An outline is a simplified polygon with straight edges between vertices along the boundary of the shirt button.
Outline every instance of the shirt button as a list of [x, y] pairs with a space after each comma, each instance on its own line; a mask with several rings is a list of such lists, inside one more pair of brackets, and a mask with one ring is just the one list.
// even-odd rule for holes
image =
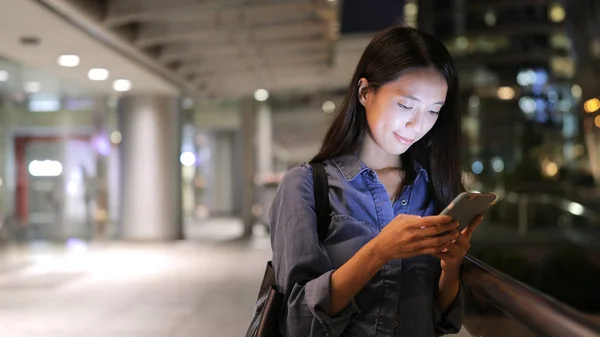
[[401, 201], [401, 205], [406, 206], [408, 203], [409, 202], [405, 199], [404, 199], [402, 200]]
[[398, 326], [398, 322], [396, 319], [394, 322], [394, 327], [397, 327]]

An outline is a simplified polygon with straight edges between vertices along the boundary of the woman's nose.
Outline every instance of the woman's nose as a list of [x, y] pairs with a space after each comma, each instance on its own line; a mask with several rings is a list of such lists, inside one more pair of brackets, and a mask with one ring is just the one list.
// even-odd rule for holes
[[419, 111], [415, 111], [410, 117], [407, 122], [405, 126], [405, 127], [413, 130], [416, 132], [420, 132], [422, 129], [422, 125], [423, 119], [421, 115], [422, 113]]

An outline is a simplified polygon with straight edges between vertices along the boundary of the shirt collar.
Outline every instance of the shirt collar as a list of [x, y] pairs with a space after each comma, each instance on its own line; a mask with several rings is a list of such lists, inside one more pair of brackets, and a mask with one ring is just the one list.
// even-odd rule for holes
[[[346, 154], [332, 159], [333, 162], [338, 168], [342, 173], [347, 181], [350, 181], [354, 179], [361, 173], [365, 171], [373, 172], [372, 170], [364, 164], [356, 154]], [[428, 176], [426, 171], [420, 163], [414, 161], [415, 170], [418, 177], [420, 174], [425, 176], [427, 180]]]
[[332, 159], [333, 162], [338, 168], [342, 173], [347, 181], [353, 180], [357, 175], [364, 171], [370, 170], [360, 159], [357, 154], [347, 154]]

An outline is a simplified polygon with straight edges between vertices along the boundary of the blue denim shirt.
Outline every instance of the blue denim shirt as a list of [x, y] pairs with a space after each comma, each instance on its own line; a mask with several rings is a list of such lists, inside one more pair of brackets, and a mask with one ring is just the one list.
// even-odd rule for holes
[[274, 267], [279, 291], [283, 293], [286, 305], [280, 324], [281, 333], [287, 337], [345, 336], [350, 337], [380, 336], [427, 337], [459, 332], [462, 319], [462, 290], [446, 313], [441, 314], [435, 296], [441, 269], [439, 259], [425, 255], [406, 259], [390, 261], [376, 274], [344, 309], [334, 317], [327, 316], [326, 309], [330, 306], [331, 274], [374, 237], [398, 214], [432, 215], [437, 212], [433, 203], [428, 201], [427, 172], [418, 165], [415, 181], [404, 187], [400, 197], [392, 204], [384, 186], [378, 180], [376, 173], [365, 165], [356, 155], [347, 155], [324, 162], [329, 184], [329, 195], [332, 218], [327, 237], [322, 243], [318, 239], [311, 166], [305, 163], [291, 169], [284, 177], [279, 187], [270, 212], [271, 234]]

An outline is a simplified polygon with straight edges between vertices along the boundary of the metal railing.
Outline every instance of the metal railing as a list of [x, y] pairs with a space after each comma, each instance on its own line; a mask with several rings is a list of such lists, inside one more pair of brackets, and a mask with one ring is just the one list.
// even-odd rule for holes
[[559, 227], [570, 227], [572, 224], [572, 220], [576, 218], [585, 219], [588, 224], [595, 228], [600, 228], [600, 214], [596, 210], [581, 203], [564, 197], [545, 193], [520, 193], [510, 192], [499, 197], [496, 203], [498, 205], [511, 205], [516, 212], [516, 217], [513, 222], [516, 223], [517, 234], [520, 238], [527, 236], [532, 226], [536, 224], [533, 218], [537, 212], [536, 210], [550, 209], [562, 212], [562, 216], [556, 220]]
[[[519, 336], [578, 337], [589, 337], [600, 336], [600, 324], [584, 314], [532, 288], [527, 286], [492, 268], [472, 256], [467, 256], [464, 266], [462, 278], [463, 285], [470, 291], [483, 298], [503, 314], [517, 321], [530, 330], [530, 334], [520, 334], [509, 332], [505, 336]], [[492, 332], [496, 327], [491, 327], [488, 320], [488, 324], [474, 325], [464, 324], [468, 331], [474, 336], [501, 336]], [[498, 324], [505, 324], [503, 320], [498, 320]]]

